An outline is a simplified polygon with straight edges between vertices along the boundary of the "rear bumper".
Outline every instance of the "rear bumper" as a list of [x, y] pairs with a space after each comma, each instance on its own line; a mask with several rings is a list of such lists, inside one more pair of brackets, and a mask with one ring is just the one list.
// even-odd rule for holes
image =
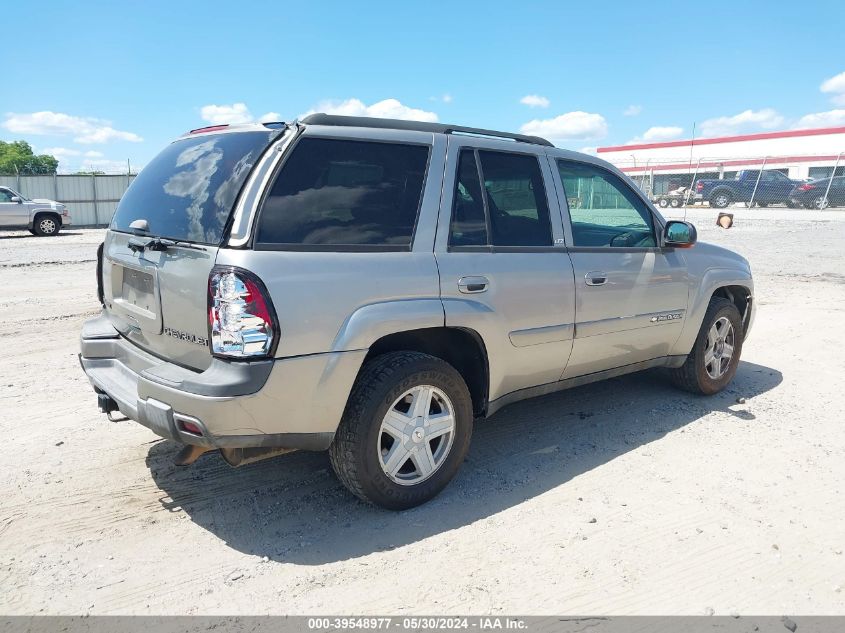
[[[160, 436], [186, 444], [217, 448], [248, 447], [279, 447], [324, 451], [331, 442], [366, 350], [309, 355], [295, 358], [248, 362], [232, 362], [214, 358], [206, 371], [198, 372], [169, 363], [144, 351], [119, 335], [104, 314], [86, 322], [81, 335], [81, 365], [96, 392], [110, 397], [123, 415], [147, 427]], [[201, 435], [184, 430], [186, 423], [200, 429]]]

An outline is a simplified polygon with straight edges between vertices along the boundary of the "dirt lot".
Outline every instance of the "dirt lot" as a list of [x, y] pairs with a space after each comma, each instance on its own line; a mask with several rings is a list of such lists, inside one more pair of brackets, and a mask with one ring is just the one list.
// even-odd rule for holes
[[674, 390], [655, 372], [618, 379], [514, 405], [477, 428], [468, 460], [455, 482], [435, 502], [399, 515], [356, 502], [336, 481], [323, 454], [296, 453], [235, 470], [211, 454], [185, 470], [171, 465], [176, 448], [135, 423], [109, 423], [96, 410], [95, 398], [76, 360], [80, 323], [95, 311], [94, 253], [102, 231], [73, 230], [54, 239], [38, 239], [21, 232], [0, 234], [0, 431], [6, 442], [0, 457], [0, 613], [96, 613], [391, 613], [766, 614], [845, 613], [845, 426], [843, 332], [845, 328], [845, 211], [736, 210], [737, 226], [728, 232], [714, 227], [714, 211], [690, 211], [702, 238], [736, 249], [750, 259], [757, 278], [758, 317], [732, 388], [715, 398], [697, 398]]

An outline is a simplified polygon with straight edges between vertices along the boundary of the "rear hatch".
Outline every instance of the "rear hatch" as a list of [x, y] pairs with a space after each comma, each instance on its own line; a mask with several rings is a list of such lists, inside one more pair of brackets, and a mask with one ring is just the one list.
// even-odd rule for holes
[[196, 134], [176, 141], [166, 148], [143, 169], [121, 199], [105, 240], [102, 271], [105, 309], [115, 328], [132, 343], [168, 361], [199, 370], [207, 368], [212, 360], [208, 340], [208, 316], [207, 297], [208, 279], [238, 196], [252, 168], [281, 130], [252, 127], [242, 131]]

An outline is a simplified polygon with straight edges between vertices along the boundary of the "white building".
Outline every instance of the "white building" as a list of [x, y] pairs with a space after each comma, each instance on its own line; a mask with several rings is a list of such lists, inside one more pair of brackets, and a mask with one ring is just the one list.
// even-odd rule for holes
[[689, 186], [694, 178], [733, 178], [737, 171], [744, 169], [771, 169], [780, 171], [793, 179], [823, 178], [831, 175], [835, 165], [837, 175], [845, 174], [845, 127], [780, 131], [752, 134], [604, 147], [597, 148], [598, 156], [614, 164], [625, 172], [646, 191], [657, 195], [682, 186]]

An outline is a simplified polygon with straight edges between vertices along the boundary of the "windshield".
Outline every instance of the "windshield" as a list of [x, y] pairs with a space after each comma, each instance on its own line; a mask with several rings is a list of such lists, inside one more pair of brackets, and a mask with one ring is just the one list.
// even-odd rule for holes
[[10, 199], [13, 197], [19, 197], [23, 201], [27, 202], [31, 201], [29, 198], [21, 194], [10, 188], [6, 187], [0, 187], [0, 193], [5, 193], [5, 197]]
[[138, 175], [120, 201], [111, 224], [112, 231], [135, 232], [128, 226], [135, 220], [147, 220], [148, 234], [178, 240], [216, 245], [220, 243], [235, 201], [251, 169], [270, 142], [280, 134], [280, 130], [255, 131], [198, 136], [176, 141], [162, 151]]

